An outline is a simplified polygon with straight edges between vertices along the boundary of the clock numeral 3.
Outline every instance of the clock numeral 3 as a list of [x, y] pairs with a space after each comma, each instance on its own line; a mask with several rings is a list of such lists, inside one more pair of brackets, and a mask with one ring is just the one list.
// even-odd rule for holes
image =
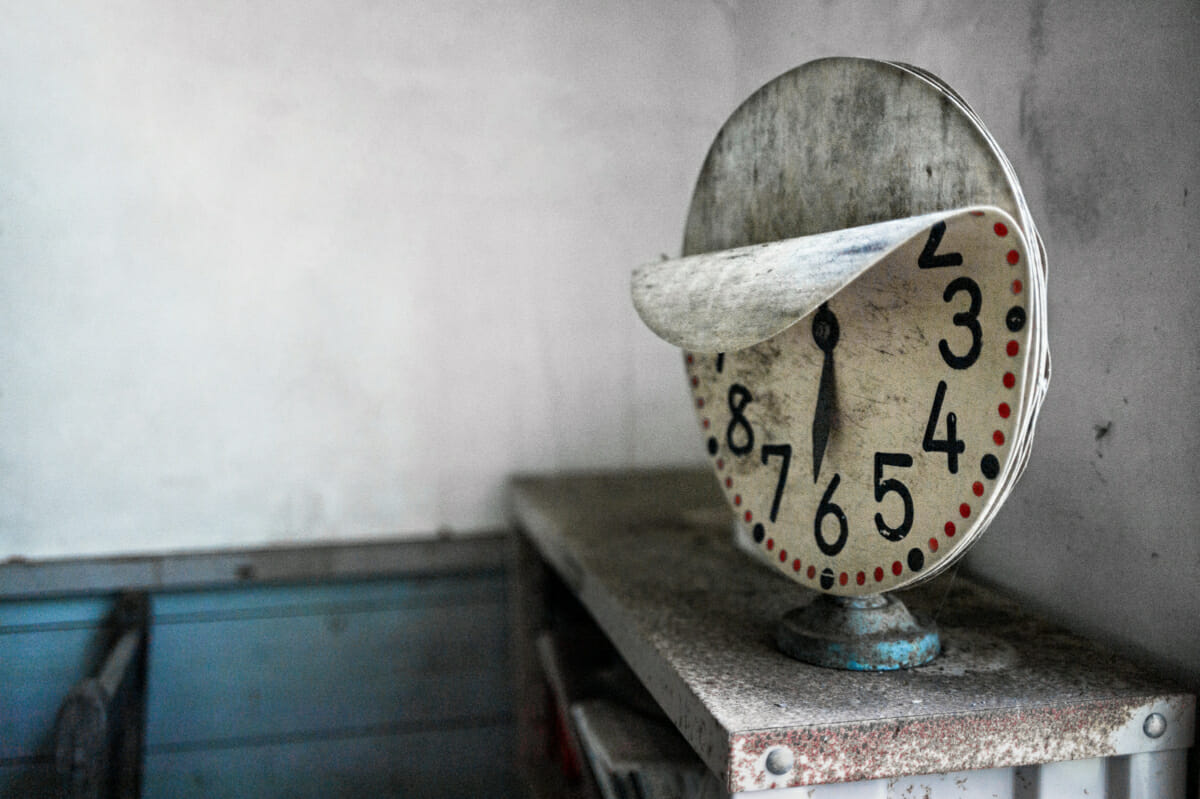
[[[735, 383], [730, 386], [728, 394], [728, 404], [731, 416], [726, 432], [726, 439], [729, 450], [735, 455], [742, 456], [752, 452], [754, 445], [754, 435], [753, 430], [744, 414], [744, 409], [752, 400], [752, 396], [749, 390], [743, 385]], [[742, 436], [743, 440], [740, 444], [735, 441], [735, 434], [738, 429], [744, 431]]]
[[[947, 383], [939, 380], [921, 446], [925, 452], [942, 452], [946, 454], [948, 470], [952, 475], [958, 472], [958, 455], [965, 451], [965, 443], [956, 437], [957, 428], [956, 426], [957, 418], [955, 413], [949, 411], [946, 416], [946, 439], [935, 439], [935, 434], [941, 416]], [[877, 460], [876, 472], [878, 476], [878, 460]]]
[[[830, 557], [835, 556], [844, 548], [848, 535], [848, 522], [842, 507], [830, 501], [840, 482], [840, 474], [835, 474], [822, 497], [814, 519], [814, 533], [816, 542], [821, 552]], [[827, 541], [823, 532], [823, 522], [826, 516], [834, 516], [838, 524], [839, 531], [837, 539], [832, 543]]]
[[913, 466], [913, 458], [909, 454], [876, 452], [874, 459], [874, 495], [877, 503], [882, 503], [888, 493], [897, 493], [903, 502], [904, 517], [900, 525], [894, 528], [885, 522], [881, 513], [877, 512], [874, 518], [877, 529], [884, 538], [890, 541], [901, 541], [912, 529], [914, 518], [914, 509], [912, 496], [905, 484], [894, 478], [883, 479], [883, 467], [888, 466], [906, 468]]
[[939, 350], [944, 360], [951, 368], [959, 370], [966, 369], [973, 365], [979, 357], [982, 346], [982, 329], [977, 317], [981, 309], [982, 297], [978, 284], [970, 278], [964, 276], [955, 279], [948, 284], [944, 292], [943, 299], [948, 303], [960, 292], [966, 291], [970, 298], [970, 305], [966, 312], [955, 313], [953, 317], [954, 325], [967, 328], [971, 332], [972, 342], [968, 352], [961, 356], [953, 354], [945, 338], [939, 341]]

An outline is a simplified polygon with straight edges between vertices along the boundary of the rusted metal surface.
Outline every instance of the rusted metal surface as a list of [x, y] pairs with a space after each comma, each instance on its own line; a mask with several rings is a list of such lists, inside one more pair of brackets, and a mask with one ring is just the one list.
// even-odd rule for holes
[[[1023, 611], [1018, 605], [961, 577], [945, 576], [901, 594], [908, 607], [936, 618], [945, 651], [929, 665], [897, 672], [844, 672], [803, 664], [779, 652], [772, 639], [777, 621], [785, 612], [811, 602], [815, 594], [767, 569], [735, 548], [722, 498], [711, 476], [703, 471], [661, 471], [519, 479], [514, 484], [514, 508], [525, 534], [575, 592], [691, 746], [733, 792], [854, 780], [863, 780], [1183, 749], [1193, 742], [1195, 698], [1091, 644]], [[1157, 738], [1145, 733], [1148, 716], [1161, 713], [1166, 727]]]

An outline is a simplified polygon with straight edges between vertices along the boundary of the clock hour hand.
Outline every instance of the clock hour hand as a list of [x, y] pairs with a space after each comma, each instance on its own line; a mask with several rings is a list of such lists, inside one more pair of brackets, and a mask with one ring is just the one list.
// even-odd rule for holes
[[812, 429], [813, 480], [817, 482], [829, 435], [837, 414], [836, 389], [833, 352], [839, 337], [839, 328], [836, 316], [829, 308], [826, 302], [818, 308], [813, 318], [812, 327], [813, 340], [824, 354]]

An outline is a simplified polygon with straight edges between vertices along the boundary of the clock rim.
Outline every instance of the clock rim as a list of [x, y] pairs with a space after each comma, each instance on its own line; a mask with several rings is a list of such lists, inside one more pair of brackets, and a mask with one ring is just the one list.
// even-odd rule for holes
[[[969, 106], [942, 80], [914, 66], [870, 59], [838, 56], [807, 62], [772, 79], [746, 98], [727, 118], [709, 148], [694, 187], [685, 228], [682, 255], [686, 256], [826, 232], [830, 230], [973, 206], [994, 206], [1012, 218], [1024, 237], [1033, 272], [1045, 268], [1033, 250], [1042, 246], [1014, 171], [1002, 151]], [[844, 81], [860, 80], [902, 86], [906, 92], [936, 107], [957, 124], [966, 138], [957, 142], [970, 144], [970, 155], [976, 162], [970, 171], [972, 183], [947, 196], [942, 184], [930, 179], [927, 191], [912, 180], [912, 159], [892, 158], [892, 171], [871, 173], [874, 181], [894, 189], [872, 204], [858, 203], [852, 217], [832, 221], [828, 215], [786, 217], [774, 212], [764, 225], [744, 218], [739, 225], [728, 220], [715, 224], [717, 215], [763, 213], [760, 204], [774, 210], [789, 203], [766, 204], [759, 174], [762, 135], [778, 148], [779, 138], [795, 141], [795, 132], [764, 129], [763, 112], [775, 112], [794, 124], [798, 109], [780, 106], [788, 93], [811, 96], [822, 88], [816, 84], [830, 75]], [[986, 530], [988, 523], [974, 522], [953, 551], [931, 570], [914, 574], [889, 587], [888, 591], [907, 588], [939, 575], [960, 559]], [[744, 152], [749, 146], [753, 154], [749, 178], [753, 186], [729, 185], [729, 176], [744, 185], [748, 175], [725, 169], [714, 177], [733, 153]], [[793, 179], [782, 190], [806, 185], [811, 193], [822, 193], [826, 186]], [[1030, 431], [1039, 409], [1041, 396], [1029, 395]], [[845, 596], [871, 592], [829, 589], [803, 583], [825, 593]], [[1034, 353], [1028, 353], [1025, 380], [1035, 380]], [[894, 186], [907, 179], [909, 192], [898, 197]], [[793, 165], [785, 157], [775, 167], [791, 169]], [[1044, 315], [1044, 309], [1030, 306], [1029, 313]], [[1023, 464], [1008, 479], [1017, 480]], [[741, 201], [731, 210], [731, 200]], [[750, 136], [750, 145], [739, 139]]]

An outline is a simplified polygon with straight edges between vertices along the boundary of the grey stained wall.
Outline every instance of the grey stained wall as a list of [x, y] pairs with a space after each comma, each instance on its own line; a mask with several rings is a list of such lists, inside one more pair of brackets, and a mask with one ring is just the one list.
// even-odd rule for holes
[[1054, 375], [1037, 431], [1031, 464], [1005, 509], [968, 559], [973, 571], [1013, 590], [1075, 628], [1104, 638], [1200, 689], [1200, 504], [1198, 454], [1200, 443], [1200, 280], [1197, 275], [1200, 215], [1196, 192], [1200, 176], [1200, 4], [1190, 2], [831, 3], [741, 3], [735, 18], [739, 97], [794, 64], [824, 55], [856, 54], [911, 62], [942, 76], [971, 103], [1008, 154], [1020, 177], [1049, 254], [1049, 313]]
[[1027, 476], [970, 560], [972, 568], [1084, 631], [1107, 639], [1200, 687], [1200, 540], [1196, 456], [1200, 436], [1196, 259], [1198, 170], [1200, 7], [1194, 2], [930, 2], [388, 3], [191, 4], [134, 0], [117, 5], [4, 4], [0, 43], [0, 557], [162, 550], [487, 527], [504, 522], [503, 481], [513, 471], [701, 462], [677, 354], [642, 330], [627, 302], [628, 268], [677, 249], [691, 184], [710, 139], [736, 102], [777, 73], [812, 58], [841, 53], [909, 61], [941, 75], [974, 105], [1016, 165], [1049, 249], [1051, 334], [1056, 369]]

